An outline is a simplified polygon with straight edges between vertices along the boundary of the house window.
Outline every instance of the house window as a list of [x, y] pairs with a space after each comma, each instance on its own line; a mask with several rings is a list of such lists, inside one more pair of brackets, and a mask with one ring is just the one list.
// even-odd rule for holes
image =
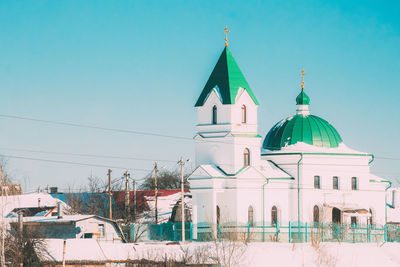
[[353, 216], [351, 218], [351, 226], [354, 227], [357, 225], [357, 217]]
[[333, 176], [333, 188], [334, 190], [338, 190], [339, 188], [339, 181], [337, 176]]
[[249, 166], [250, 164], [250, 152], [248, 148], [247, 147], [244, 151], [243, 156], [244, 162], [244, 166]]
[[212, 124], [217, 124], [217, 107], [215, 106], [213, 106], [212, 113]]
[[245, 105], [244, 104], [241, 108], [242, 116], [242, 123], [246, 123], [247, 121], [247, 110]]
[[253, 227], [254, 225], [254, 211], [252, 206], [249, 206], [248, 211], [248, 222], [249, 226]]
[[358, 188], [357, 177], [352, 177], [352, 190], [358, 190]]
[[317, 205], [315, 205], [313, 209], [313, 219], [314, 227], [318, 226], [319, 224], [319, 209]]
[[104, 236], [105, 234], [105, 228], [104, 224], [99, 224], [98, 227], [98, 231], [101, 236]]
[[273, 206], [271, 210], [271, 222], [274, 226], [278, 221], [278, 217], [277, 214], [278, 210], [277, 212], [277, 207], [275, 206]]
[[320, 189], [320, 176], [314, 176], [314, 188], [316, 189]]

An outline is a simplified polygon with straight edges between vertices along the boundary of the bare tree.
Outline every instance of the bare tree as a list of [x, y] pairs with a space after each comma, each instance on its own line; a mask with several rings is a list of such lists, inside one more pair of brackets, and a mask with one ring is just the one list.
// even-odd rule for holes
[[108, 211], [106, 199], [107, 199], [105, 192], [106, 187], [103, 181], [98, 177], [92, 176], [88, 176], [88, 183], [87, 187], [76, 189], [70, 186], [66, 195], [66, 201], [70, 207], [69, 213], [74, 214], [92, 214], [101, 216], [106, 217], [108, 216]]
[[[162, 170], [161, 169], [158, 173], [157, 178], [158, 189], [178, 189], [180, 188], [181, 178], [180, 173], [176, 171]], [[155, 179], [153, 175], [145, 179], [140, 188], [143, 190], [154, 190], [155, 188], [154, 179]], [[184, 177], [185, 181], [185, 188], [189, 188], [189, 184], [186, 181], [189, 175], [185, 173]]]
[[6, 224], [4, 218], [6, 214], [5, 213], [5, 208], [7, 201], [7, 193], [8, 189], [6, 185], [8, 184], [8, 175], [5, 169], [5, 162], [4, 160], [0, 160], [0, 197], [1, 201], [0, 205], [1, 205], [0, 209], [1, 223], [0, 228], [1, 232], [0, 253], [0, 262], [1, 266], [5, 266], [5, 249], [6, 229]]

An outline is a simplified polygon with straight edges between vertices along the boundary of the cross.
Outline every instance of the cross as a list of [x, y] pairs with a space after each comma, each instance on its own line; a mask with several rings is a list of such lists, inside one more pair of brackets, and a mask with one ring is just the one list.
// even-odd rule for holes
[[225, 46], [228, 46], [228, 41], [227, 36], [230, 31], [228, 30], [227, 26], [225, 26], [223, 34], [224, 32], [225, 34]]
[[302, 78], [301, 85], [302, 83], [301, 88], [304, 89], [304, 76], [307, 75], [307, 74], [304, 69], [304, 67], [299, 75], [303, 77]]

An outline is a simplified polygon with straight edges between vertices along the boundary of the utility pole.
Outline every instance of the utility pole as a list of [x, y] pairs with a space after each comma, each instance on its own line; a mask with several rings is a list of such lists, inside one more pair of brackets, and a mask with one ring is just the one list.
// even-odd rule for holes
[[156, 162], [154, 167], [155, 177], [155, 223], [158, 224], [158, 193], [157, 176], [157, 164]]
[[184, 181], [183, 170], [184, 162], [182, 156], [179, 162], [181, 167], [181, 214], [182, 220], [181, 218], [182, 224], [182, 242], [184, 245], [185, 241], [185, 217], [184, 200]]
[[[7, 184], [6, 178], [6, 174], [5, 176], [3, 166], [0, 161], [0, 172], [1, 184], [0, 188], [1, 188], [1, 215], [3, 219], [5, 216], [5, 206], [7, 202], [7, 193], [8, 188], [6, 188], [6, 182]], [[0, 223], [1, 223], [1, 239], [0, 246], [1, 244], [0, 250], [1, 248], [0, 255], [0, 264], [1, 266], [5, 266], [5, 245], [6, 229], [5, 220], [2, 219]]]
[[135, 223], [136, 221], [136, 210], [137, 206], [136, 203], [137, 205], [136, 198], [136, 182], [134, 178], [133, 181], [133, 218]]
[[112, 173], [111, 169], [108, 169], [108, 189], [109, 187], [108, 194], [109, 210], [109, 219], [112, 220], [112, 205], [111, 188], [111, 171]]
[[130, 215], [129, 214], [129, 174], [127, 170], [124, 175], [125, 175], [126, 180], [125, 187], [125, 208], [126, 216]]

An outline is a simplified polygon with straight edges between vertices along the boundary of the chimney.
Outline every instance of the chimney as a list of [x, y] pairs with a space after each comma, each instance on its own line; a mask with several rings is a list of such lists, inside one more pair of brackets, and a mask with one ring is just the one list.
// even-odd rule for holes
[[60, 200], [58, 203], [58, 209], [57, 207], [58, 213], [58, 217], [57, 215], [58, 219], [61, 219], [62, 217], [62, 204]]

